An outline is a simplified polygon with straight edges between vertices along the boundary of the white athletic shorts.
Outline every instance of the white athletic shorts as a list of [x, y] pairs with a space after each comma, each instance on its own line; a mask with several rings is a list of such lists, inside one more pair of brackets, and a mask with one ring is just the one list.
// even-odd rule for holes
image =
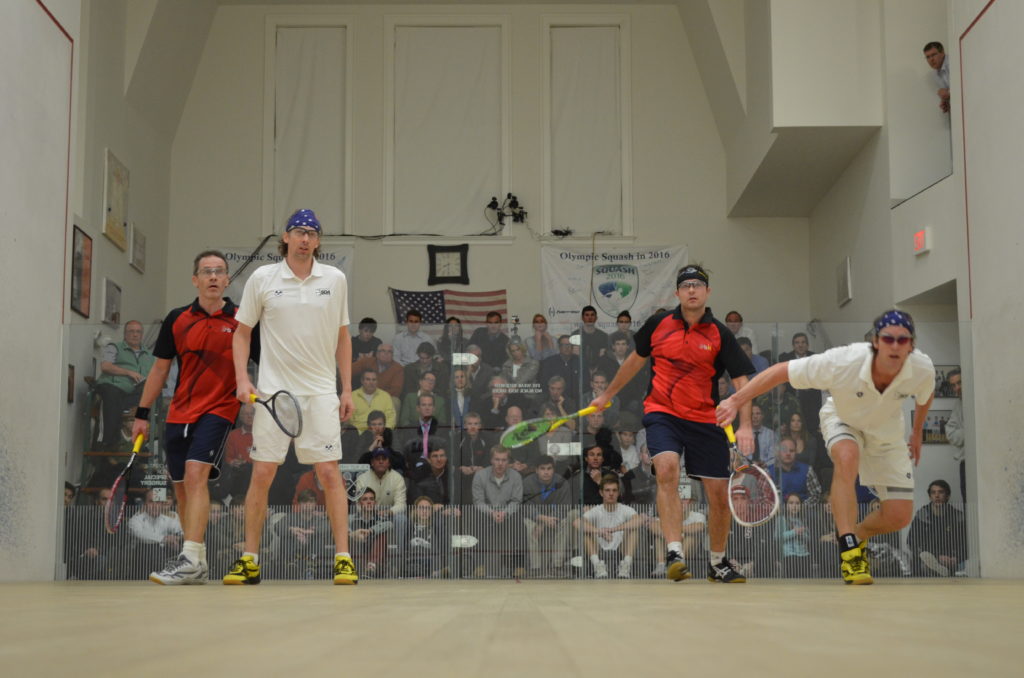
[[820, 410], [821, 431], [830, 455], [835, 444], [843, 440], [853, 440], [860, 450], [859, 463], [860, 483], [869, 488], [883, 501], [890, 499], [901, 499], [912, 500], [914, 487], [913, 466], [906, 441], [901, 437], [893, 439], [879, 438], [843, 423], [837, 414], [831, 399]]
[[[340, 460], [342, 455], [340, 436], [339, 397], [332, 394], [326, 395], [296, 396], [302, 413], [302, 433], [295, 441], [297, 459], [304, 464]], [[289, 447], [290, 438], [281, 431], [265, 407], [257, 405], [253, 425], [253, 447], [250, 454], [251, 460], [283, 464]]]

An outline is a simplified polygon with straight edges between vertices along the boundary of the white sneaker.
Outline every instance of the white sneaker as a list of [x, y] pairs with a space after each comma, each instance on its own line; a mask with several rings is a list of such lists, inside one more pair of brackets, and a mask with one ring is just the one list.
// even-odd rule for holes
[[627, 579], [631, 578], [631, 569], [632, 561], [621, 560], [619, 564], [617, 571], [617, 578]]
[[199, 585], [208, 583], [208, 567], [205, 562], [193, 563], [183, 553], [176, 558], [168, 562], [161, 572], [152, 572], [149, 576], [149, 581], [164, 585], [185, 585], [194, 584]]
[[666, 573], [666, 562], [659, 562], [656, 566], [652, 572], [650, 576], [659, 578], [664, 577]]
[[608, 572], [606, 564], [602, 561], [599, 560], [596, 564], [593, 565], [595, 579], [603, 579], [608, 578]]

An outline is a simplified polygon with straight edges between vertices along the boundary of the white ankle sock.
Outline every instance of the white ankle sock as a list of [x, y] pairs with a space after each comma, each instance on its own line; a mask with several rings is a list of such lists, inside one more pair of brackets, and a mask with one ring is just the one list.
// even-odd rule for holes
[[669, 551], [674, 551], [682, 556], [683, 551], [682, 547], [681, 542], [676, 541], [668, 544], [666, 549]]
[[259, 564], [259, 555], [256, 553], [249, 552], [245, 552], [241, 555], [246, 556], [251, 556], [255, 564]]
[[590, 560], [593, 565], [598, 565], [601, 561], [598, 555], [597, 554], [593, 554], [590, 556]]
[[720, 564], [724, 560], [725, 554], [724, 552], [717, 552], [709, 551], [709, 557], [711, 564], [715, 565]]
[[203, 555], [203, 545], [198, 542], [190, 541], [187, 540], [183, 542], [182, 554], [186, 556], [191, 563], [198, 564], [204, 560]]

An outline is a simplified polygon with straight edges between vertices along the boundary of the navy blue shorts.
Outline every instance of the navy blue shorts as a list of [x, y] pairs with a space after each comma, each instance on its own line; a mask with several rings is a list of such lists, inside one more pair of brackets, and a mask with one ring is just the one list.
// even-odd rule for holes
[[209, 480], [216, 480], [220, 475], [220, 465], [223, 458], [226, 439], [233, 427], [233, 423], [215, 414], [204, 414], [197, 422], [186, 424], [167, 423], [165, 431], [167, 464], [168, 473], [173, 482], [183, 482], [185, 477], [185, 468], [187, 460], [211, 465]]
[[730, 478], [730, 452], [727, 438], [723, 429], [712, 423], [704, 423], [687, 420], [662, 412], [654, 412], [644, 415], [642, 422], [646, 432], [648, 450], [652, 458], [661, 452], [671, 451], [682, 455], [688, 476], [702, 478]]

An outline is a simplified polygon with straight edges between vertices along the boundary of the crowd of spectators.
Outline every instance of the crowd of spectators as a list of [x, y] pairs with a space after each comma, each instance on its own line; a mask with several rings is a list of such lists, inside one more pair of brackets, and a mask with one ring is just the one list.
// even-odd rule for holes
[[[350, 498], [350, 548], [363, 576], [559, 576], [627, 577], [663, 575], [665, 547], [654, 505], [656, 487], [642, 423], [642, 404], [650, 374], [645, 369], [618, 394], [608, 409], [568, 423], [523, 447], [508, 449], [498, 444], [504, 429], [528, 418], [565, 418], [603, 392], [634, 348], [632, 317], [623, 312], [610, 335], [597, 327], [595, 309], [585, 307], [577, 331], [551, 334], [545, 316], [536, 314], [526, 338], [507, 334], [501, 315], [495, 311], [467, 337], [457, 317], [436, 328], [424, 327], [419, 311], [409, 310], [404, 327], [387, 342], [377, 337], [377, 321], [364, 317], [353, 340], [353, 414], [342, 426], [343, 461]], [[776, 521], [754, 529], [734, 525], [727, 550], [748, 576], [810, 577], [836, 559], [836, 548], [827, 501], [832, 468], [817, 426], [820, 391], [796, 391], [784, 384], [751, 406], [756, 446], [750, 461], [764, 466], [775, 480], [785, 503]], [[180, 547], [181, 531], [169, 493], [151, 491], [145, 492], [122, 533], [108, 535], [69, 521], [68, 576], [80, 578], [139, 578]], [[264, 534], [264, 550], [282, 578], [319, 577], [333, 553], [323, 494], [315, 476], [289, 455], [270, 491], [271, 511]], [[917, 512], [905, 550], [897, 542], [873, 545], [895, 574], [947, 575], [961, 571], [967, 556], [963, 514], [948, 505], [949, 485], [937, 480], [928, 491], [934, 501]], [[211, 483], [210, 552], [224, 570], [242, 546], [243, 504], [251, 468], [253, 406], [246, 405], [226, 442], [221, 477]], [[684, 476], [679, 488], [684, 518], [682, 544], [690, 563], [702, 563], [706, 526], [699, 483]], [[756, 338], [734, 310], [725, 319], [760, 370], [772, 362], [770, 353], [756, 354]], [[145, 362], [129, 326], [110, 362]], [[798, 332], [778, 361], [812, 355], [807, 336]], [[107, 369], [109, 388], [134, 388], [135, 376]], [[107, 477], [92, 480], [96, 506], [103, 503]], [[865, 511], [872, 496], [865, 487], [858, 489]], [[70, 488], [71, 503], [91, 503]], [[123, 409], [127, 396], [117, 394], [115, 407]]]

